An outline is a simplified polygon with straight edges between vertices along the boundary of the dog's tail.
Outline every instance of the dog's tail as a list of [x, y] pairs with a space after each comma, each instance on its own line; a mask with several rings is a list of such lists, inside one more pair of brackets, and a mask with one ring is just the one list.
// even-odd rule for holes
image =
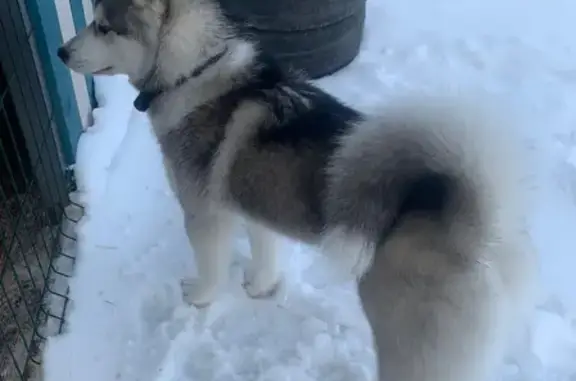
[[521, 233], [525, 225], [522, 214], [528, 192], [523, 180], [524, 157], [518, 140], [514, 139], [513, 128], [479, 105], [472, 106], [462, 100], [422, 100], [394, 104], [383, 111], [383, 116], [361, 125], [343, 140], [330, 168], [327, 207], [328, 225], [327, 242], [332, 243], [329, 254], [341, 253], [359, 267], [356, 271], [360, 300], [372, 329], [377, 354], [380, 379], [411, 381], [478, 381], [486, 379], [504, 351], [508, 335], [531, 306], [534, 259], [528, 237]]
[[[508, 126], [488, 108], [470, 100], [455, 99], [407, 98], [381, 109], [381, 116], [367, 120], [342, 139], [342, 144], [332, 161], [329, 173], [327, 208], [328, 231], [325, 243], [334, 243], [338, 246], [330, 245], [329, 250], [349, 253], [353, 251], [370, 256], [378, 246], [408, 223], [416, 221], [427, 223], [447, 239], [453, 247], [464, 255], [473, 256], [477, 250], [469, 250], [495, 231], [502, 235], [507, 230], [517, 229], [519, 216], [525, 203], [526, 188], [521, 182], [525, 164], [519, 139], [515, 139], [513, 126]], [[363, 250], [350, 249], [361, 245]]]
[[381, 379], [412, 381], [478, 381], [487, 379], [504, 352], [510, 334], [518, 327], [533, 303], [535, 260], [529, 237], [521, 231], [525, 229], [524, 215], [530, 193], [524, 178], [527, 166], [521, 140], [515, 138], [515, 129], [487, 108], [461, 100], [441, 100], [419, 99], [392, 105], [383, 111], [382, 117], [366, 122], [344, 138], [330, 170], [327, 209], [328, 224], [327, 243], [338, 243], [327, 248], [330, 254], [344, 254], [337, 262], [357, 265], [358, 293], [373, 334]]

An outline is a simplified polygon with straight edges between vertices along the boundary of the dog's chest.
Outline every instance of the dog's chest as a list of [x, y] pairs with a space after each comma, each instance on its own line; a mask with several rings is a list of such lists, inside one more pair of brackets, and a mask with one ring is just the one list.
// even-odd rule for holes
[[183, 119], [179, 126], [160, 136], [158, 138], [173, 188], [175, 185], [177, 194], [191, 191], [200, 195], [205, 192], [213, 162], [225, 135], [225, 127], [228, 117], [222, 114], [217, 113], [213, 107], [203, 107], [193, 112]]

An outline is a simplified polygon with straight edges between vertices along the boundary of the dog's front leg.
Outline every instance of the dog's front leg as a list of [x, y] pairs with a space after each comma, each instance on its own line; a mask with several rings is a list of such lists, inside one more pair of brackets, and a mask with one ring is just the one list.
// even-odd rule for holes
[[228, 277], [234, 234], [237, 223], [237, 219], [231, 214], [222, 210], [215, 210], [207, 206], [194, 210], [194, 216], [186, 215], [185, 220], [186, 231], [191, 245], [194, 251], [198, 275], [197, 279], [186, 279], [181, 282], [186, 301], [198, 307], [204, 307], [212, 303], [216, 297], [222, 284]]
[[252, 260], [249, 267], [245, 273], [245, 280], [244, 287], [248, 295], [253, 298], [265, 298], [274, 296], [278, 289], [282, 280], [278, 270], [277, 255], [278, 238], [277, 234], [268, 228], [257, 223], [248, 221], [247, 224], [247, 230], [251, 248]]

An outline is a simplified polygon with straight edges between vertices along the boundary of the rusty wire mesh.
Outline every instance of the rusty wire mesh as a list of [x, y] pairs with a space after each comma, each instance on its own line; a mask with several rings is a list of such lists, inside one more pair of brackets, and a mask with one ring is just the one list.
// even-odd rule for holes
[[41, 379], [40, 363], [44, 339], [48, 335], [61, 332], [64, 327], [65, 310], [68, 305], [67, 286], [57, 285], [58, 279], [70, 275], [75, 256], [65, 253], [66, 240], [71, 241], [75, 238], [63, 230], [63, 223], [70, 219], [68, 195], [73, 183], [72, 177], [62, 164], [55, 132], [56, 127], [53, 106], [47, 94], [43, 75], [35, 49], [34, 32], [21, 3], [16, 0], [0, 2], [0, 381]]

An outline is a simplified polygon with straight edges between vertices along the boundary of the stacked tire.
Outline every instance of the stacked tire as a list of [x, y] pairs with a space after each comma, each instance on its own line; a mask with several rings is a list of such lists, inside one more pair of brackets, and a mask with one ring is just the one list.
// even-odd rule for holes
[[281, 65], [304, 71], [310, 78], [317, 78], [331, 74], [349, 64], [358, 54], [363, 35], [366, 5], [366, 0], [220, 0], [221, 5], [227, 16], [239, 26], [242, 31], [254, 36], [259, 40], [264, 50], [277, 58]]

